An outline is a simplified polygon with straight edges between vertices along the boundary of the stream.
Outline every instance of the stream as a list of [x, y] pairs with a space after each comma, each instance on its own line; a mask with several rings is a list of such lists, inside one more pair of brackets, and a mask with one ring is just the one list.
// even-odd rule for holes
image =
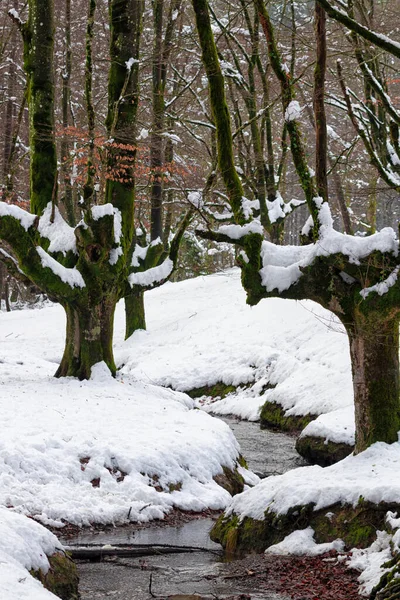
[[[220, 546], [211, 541], [208, 534], [214, 522], [210, 517], [191, 521], [181, 526], [156, 526], [138, 530], [134, 525], [115, 528], [99, 532], [84, 531], [63, 541], [65, 545], [74, 548], [100, 549], [103, 545], [133, 546], [139, 554], [132, 557], [127, 549], [127, 556], [108, 556], [97, 562], [81, 559], [77, 561], [80, 577], [81, 600], [146, 600], [170, 598], [174, 600], [220, 600], [231, 598], [239, 599], [241, 594], [250, 600], [289, 600], [287, 596], [263, 590], [258, 592], [248, 578], [241, 580], [228, 576]], [[295, 439], [285, 434], [261, 430], [258, 423], [239, 421], [234, 418], [223, 418], [225, 422], [230, 426], [240, 444], [242, 453], [250, 469], [262, 477], [279, 474], [305, 464], [294, 448]]]

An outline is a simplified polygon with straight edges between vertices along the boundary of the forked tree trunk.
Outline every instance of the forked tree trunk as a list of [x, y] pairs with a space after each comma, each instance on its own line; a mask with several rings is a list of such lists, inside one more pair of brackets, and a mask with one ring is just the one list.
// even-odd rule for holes
[[146, 326], [144, 302], [144, 291], [139, 291], [137, 292], [133, 292], [125, 297], [125, 314], [126, 318], [125, 339], [129, 337], [137, 330], [141, 329], [145, 330]]
[[376, 314], [371, 317], [356, 317], [356, 322], [346, 325], [346, 329], [349, 336], [354, 392], [356, 436], [355, 453], [359, 453], [375, 442], [379, 441], [390, 443], [397, 441], [400, 428], [400, 406], [399, 367], [399, 317], [385, 319]]
[[67, 319], [66, 328], [66, 341], [63, 358], [55, 376], [57, 377], [70, 376], [77, 377], [81, 380], [90, 378], [92, 366], [104, 360], [114, 376], [116, 371], [112, 348], [114, 316], [117, 298], [112, 295], [103, 299], [100, 303], [83, 307], [64, 304]]

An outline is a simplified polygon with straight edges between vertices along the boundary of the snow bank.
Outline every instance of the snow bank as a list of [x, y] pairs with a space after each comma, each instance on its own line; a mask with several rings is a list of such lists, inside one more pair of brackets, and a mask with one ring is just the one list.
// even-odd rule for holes
[[[65, 322], [62, 309], [57, 306], [44, 309], [1, 314], [0, 375], [1, 386], [0, 405], [2, 414], [3, 432], [0, 442], [0, 505], [13, 507], [16, 512], [34, 516], [43, 523], [62, 527], [62, 519], [80, 525], [148, 520], [162, 517], [174, 507], [198, 511], [208, 508], [225, 508], [231, 496], [212, 479], [222, 471], [222, 466], [235, 467], [239, 447], [230, 429], [222, 422], [201, 411], [193, 409], [194, 402], [186, 395], [145, 382], [141, 383], [128, 374], [115, 381], [100, 364], [95, 368], [92, 380], [80, 382], [71, 378], [56, 379], [52, 377], [62, 353]], [[123, 334], [121, 318], [118, 331], [119, 340]]]
[[[123, 372], [139, 379], [183, 391], [213, 385], [218, 382], [242, 388], [205, 408], [218, 414], [232, 414], [251, 420], [258, 420], [260, 407], [266, 400], [279, 403], [289, 415], [324, 414], [348, 407], [352, 415], [353, 397], [348, 341], [342, 326], [332, 314], [310, 301], [297, 302], [288, 300], [266, 299], [253, 308], [246, 305], [238, 268], [227, 272], [173, 284], [169, 283], [145, 295], [147, 331], [139, 331], [117, 348], [116, 355]], [[352, 416], [350, 426], [354, 436], [354, 420]], [[348, 439], [344, 428], [342, 436]]]
[[286, 514], [290, 507], [315, 503], [314, 510], [319, 510], [337, 503], [347, 504], [355, 506], [361, 496], [372, 503], [387, 502], [400, 503], [400, 481], [393, 475], [397, 471], [400, 458], [400, 442], [389, 445], [380, 442], [374, 444], [365, 451], [355, 456], [350, 456], [332, 466], [323, 468], [318, 466], [302, 467], [278, 476], [273, 476], [263, 480], [255, 487], [233, 498], [226, 512], [227, 516], [235, 512], [241, 519], [247, 516], [259, 520], [264, 520], [264, 513], [267, 509], [278, 514]]
[[24, 516], [14, 513], [10, 509], [0, 508], [0, 587], [2, 600], [55, 600], [57, 597], [43, 588], [42, 584], [31, 576], [28, 571], [41, 569], [46, 574], [49, 568], [49, 563], [47, 557], [58, 551], [62, 551], [62, 546], [54, 535], [38, 523]]

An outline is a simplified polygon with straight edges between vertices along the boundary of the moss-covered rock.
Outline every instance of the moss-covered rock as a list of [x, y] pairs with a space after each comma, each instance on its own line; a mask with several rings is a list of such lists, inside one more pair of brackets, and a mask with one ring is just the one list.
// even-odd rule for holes
[[316, 464], [325, 467], [333, 464], [343, 459], [353, 452], [355, 446], [343, 443], [337, 443], [330, 441], [326, 442], [324, 438], [320, 437], [306, 436], [298, 438], [296, 442], [296, 451], [311, 464]]
[[330, 542], [338, 538], [342, 539], [348, 548], [357, 547], [366, 547], [372, 543], [376, 536], [376, 530], [382, 530], [386, 529], [385, 516], [387, 511], [399, 511], [400, 505], [381, 503], [377, 505], [367, 502], [360, 498], [359, 503], [355, 506], [336, 504], [315, 512], [313, 503], [303, 506], [294, 506], [287, 514], [281, 515], [267, 510], [263, 521], [245, 517], [241, 522], [236, 514], [226, 517], [222, 515], [217, 521], [210, 534], [212, 540], [221, 544], [225, 549], [227, 553], [239, 555], [254, 552], [261, 552], [271, 545], [278, 543], [293, 531], [311, 526], [315, 531], [315, 538], [317, 543]]
[[223, 472], [217, 475], [213, 478], [215, 482], [229, 492], [232, 496], [242, 492], [244, 488], [244, 481], [243, 477], [239, 474], [236, 468], [233, 470], [223, 465]]
[[63, 553], [57, 553], [49, 557], [50, 569], [45, 575], [41, 570], [37, 571], [32, 571], [31, 574], [41, 582], [44, 587], [63, 600], [79, 600], [80, 596], [78, 590], [79, 579], [76, 565], [68, 555]]
[[289, 415], [285, 415], [284, 409], [279, 404], [266, 401], [261, 409], [260, 418], [260, 425], [261, 429], [276, 429], [296, 433], [300, 433], [309, 423], [317, 418], [317, 415], [308, 414], [303, 416]]
[[236, 386], [224, 384], [223, 382], [218, 382], [211, 386], [204, 386], [190, 390], [185, 392], [192, 398], [199, 398], [203, 396], [214, 398], [223, 398], [237, 390]]

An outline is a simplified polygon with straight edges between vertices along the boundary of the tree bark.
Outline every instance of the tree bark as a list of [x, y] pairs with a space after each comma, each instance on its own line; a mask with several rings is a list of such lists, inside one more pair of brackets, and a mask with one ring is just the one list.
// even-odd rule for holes
[[349, 336], [353, 381], [355, 409], [356, 438], [355, 453], [359, 453], [375, 442], [379, 441], [390, 443], [397, 441], [400, 428], [399, 346], [399, 317], [385, 319], [377, 313], [368, 318], [357, 316], [353, 323], [345, 325]]
[[77, 221], [75, 212], [77, 207], [74, 206], [73, 191], [71, 180], [70, 147], [68, 137], [65, 130], [69, 127], [69, 121], [71, 94], [71, 80], [72, 62], [71, 39], [71, 0], [65, 0], [65, 60], [64, 69], [62, 75], [62, 123], [64, 131], [61, 143], [61, 175], [64, 187], [64, 192], [63, 203], [67, 220], [70, 226], [74, 226]]
[[125, 312], [126, 318], [125, 339], [129, 338], [135, 331], [141, 329], [146, 331], [146, 326], [144, 302], [144, 291], [136, 291], [138, 292], [133, 292], [125, 297]]
[[54, 77], [53, 73], [54, 35], [54, 9], [53, 0], [31, 0], [29, 4], [29, 19], [27, 24], [22, 26], [22, 31], [24, 43], [24, 68], [27, 74], [28, 80], [29, 128], [30, 162], [30, 191], [31, 211], [36, 214], [41, 215], [49, 202], [54, 202], [56, 198], [57, 186], [57, 161], [54, 128]]
[[76, 377], [81, 380], [90, 378], [92, 366], [102, 361], [106, 363], [114, 376], [116, 371], [112, 348], [114, 316], [117, 299], [111, 294], [102, 299], [99, 304], [75, 305], [63, 303], [67, 318], [66, 329], [66, 342], [63, 357], [55, 376], [59, 377], [68, 376]]

